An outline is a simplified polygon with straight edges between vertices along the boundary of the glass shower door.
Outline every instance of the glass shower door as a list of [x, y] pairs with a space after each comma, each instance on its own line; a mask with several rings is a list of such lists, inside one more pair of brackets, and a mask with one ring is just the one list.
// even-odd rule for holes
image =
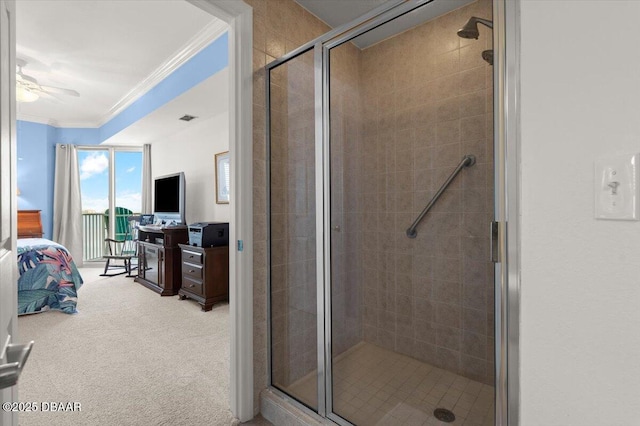
[[[439, 421], [473, 424], [493, 424], [494, 390], [493, 270], [488, 253], [489, 242], [487, 230], [492, 219], [493, 195], [492, 118], [492, 65], [483, 61], [482, 52], [491, 46], [491, 31], [483, 28], [478, 41], [462, 39], [456, 33], [471, 16], [491, 17], [491, 1], [482, 0], [435, 17], [428, 3], [387, 22], [372, 23], [370, 31], [355, 31], [327, 44], [324, 51], [326, 146], [325, 158], [329, 160], [330, 223], [324, 229], [330, 240], [329, 310], [330, 314], [327, 411], [332, 420], [360, 425], [387, 424], [430, 424]], [[478, 160], [472, 166], [462, 169], [417, 227], [417, 238], [409, 238], [405, 232], [467, 154]], [[398, 20], [411, 16], [425, 16], [408, 30], [398, 31]]]
[[314, 55], [312, 49], [268, 69], [269, 112], [268, 175], [269, 226], [268, 247], [270, 267], [269, 287], [271, 384], [314, 410], [318, 410], [318, 316], [316, 262], [316, 219], [315, 154]]

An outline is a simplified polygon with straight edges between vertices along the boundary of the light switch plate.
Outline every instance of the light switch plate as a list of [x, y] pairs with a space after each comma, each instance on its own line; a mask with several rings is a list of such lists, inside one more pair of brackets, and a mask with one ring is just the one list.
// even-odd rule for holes
[[638, 203], [640, 186], [638, 182], [638, 170], [640, 159], [640, 154], [623, 155], [596, 160], [595, 167], [595, 217], [599, 219], [620, 220], [640, 220], [638, 212]]

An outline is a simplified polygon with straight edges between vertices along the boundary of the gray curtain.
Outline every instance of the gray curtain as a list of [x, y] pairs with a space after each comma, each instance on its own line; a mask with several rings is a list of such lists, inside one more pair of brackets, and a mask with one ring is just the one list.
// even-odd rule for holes
[[53, 239], [67, 248], [78, 267], [83, 266], [83, 245], [82, 210], [80, 184], [77, 150], [75, 145], [56, 144], [56, 148], [53, 213]]
[[151, 158], [151, 144], [143, 144], [142, 173], [142, 202], [141, 213], [146, 214], [150, 214], [153, 212], [152, 199], [152, 181]]

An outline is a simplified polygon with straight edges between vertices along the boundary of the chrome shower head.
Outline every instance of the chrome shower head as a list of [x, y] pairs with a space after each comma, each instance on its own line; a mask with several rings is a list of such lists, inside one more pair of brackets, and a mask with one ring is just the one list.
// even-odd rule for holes
[[490, 50], [486, 50], [482, 52], [482, 56], [483, 60], [484, 60], [491, 65], [493, 65], [493, 51], [491, 48]]
[[471, 17], [465, 24], [464, 26], [457, 31], [458, 36], [462, 38], [470, 39], [474, 38], [475, 39], [479, 39], [479, 32], [477, 24], [480, 23], [490, 28], [494, 27], [493, 26], [492, 21], [476, 17]]

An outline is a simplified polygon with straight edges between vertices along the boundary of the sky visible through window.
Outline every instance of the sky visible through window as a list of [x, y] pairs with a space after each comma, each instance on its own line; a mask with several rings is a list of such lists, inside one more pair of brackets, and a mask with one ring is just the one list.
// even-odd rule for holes
[[[86, 151], [78, 150], [78, 157], [81, 186], [82, 207], [83, 213], [102, 213], [109, 208], [109, 151]], [[115, 179], [116, 183], [115, 194], [115, 207], [124, 207], [135, 213], [139, 213], [141, 209], [142, 163], [142, 152], [135, 152], [115, 151]]]

